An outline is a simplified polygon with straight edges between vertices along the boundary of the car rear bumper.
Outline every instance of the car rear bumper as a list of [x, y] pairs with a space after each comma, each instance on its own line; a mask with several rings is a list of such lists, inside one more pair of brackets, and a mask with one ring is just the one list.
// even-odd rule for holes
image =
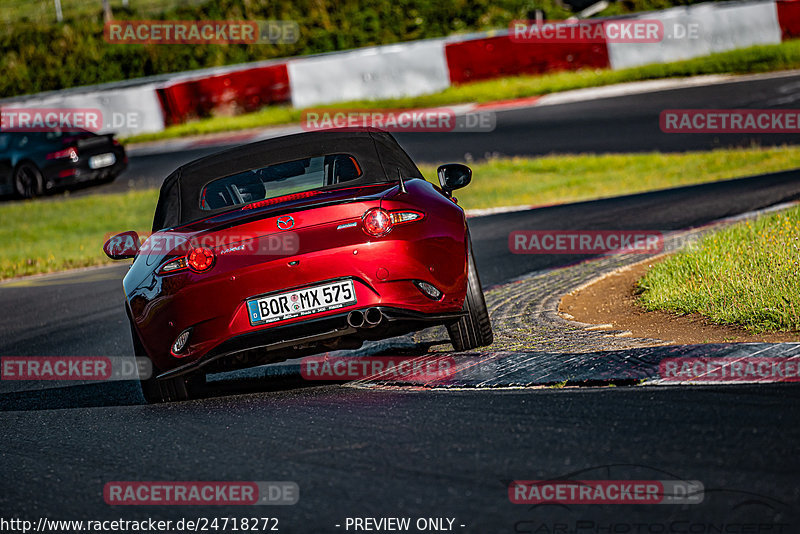
[[[249, 340], [264, 337], [263, 345], [280, 343], [287, 329], [296, 325], [302, 330], [308, 325], [313, 325], [307, 335], [321, 332], [333, 338], [346, 337], [347, 332], [332, 332], [325, 320], [339, 315], [339, 328], [349, 312], [359, 309], [375, 308], [404, 310], [422, 317], [441, 317], [445, 314], [457, 314], [461, 311], [466, 291], [466, 270], [463, 260], [463, 246], [454, 240], [448, 262], [436, 261], [434, 270], [429, 268], [429, 263], [415, 258], [431, 258], [435, 247], [442, 248], [441, 241], [428, 240], [401, 248], [390, 242], [374, 243], [369, 246], [358, 246], [359, 254], [354, 255], [349, 247], [338, 247], [244, 267], [227, 269], [224, 262], [232, 260], [221, 254], [209, 277], [188, 272], [171, 275], [150, 275], [138, 283], [138, 288], [128, 293], [131, 315], [148, 354], [157, 368], [167, 371], [204, 359], [208, 354], [233, 352], [227, 345], [232, 339]], [[357, 303], [301, 317], [289, 318], [268, 324], [254, 325], [250, 323], [247, 302], [270, 295], [346, 279], [353, 280]], [[423, 281], [433, 285], [444, 294], [439, 300], [433, 300], [422, 293], [414, 281]], [[187, 329], [192, 329], [185, 347], [176, 354], [171, 348], [178, 336]], [[378, 338], [379, 328], [361, 334], [363, 339]], [[132, 278], [138, 266], [149, 258], [139, 258], [126, 278]], [[381, 267], [391, 274], [381, 280], [374, 274]], [[299, 266], [287, 267], [287, 260], [299, 261]], [[340, 276], [331, 279], [332, 270]], [[333, 349], [324, 345], [322, 351]], [[151, 259], [157, 265], [161, 260]]]
[[[235, 336], [215, 347], [199, 359], [179, 366], [160, 374], [156, 378], [165, 379], [201, 370], [225, 370], [276, 362], [309, 354], [318, 353], [320, 344], [336, 340], [360, 343], [367, 340], [379, 339], [404, 334], [433, 325], [446, 325], [458, 321], [466, 312], [451, 312], [430, 314], [393, 307], [378, 306], [370, 308], [361, 308], [323, 317], [312, 318], [302, 322], [274, 327]], [[380, 310], [382, 319], [378, 324], [356, 327], [349, 324], [348, 317], [354, 311], [364, 313], [369, 309]], [[244, 354], [259, 354], [247, 363], [240, 361], [230, 361]]]
[[62, 160], [47, 166], [42, 171], [45, 190], [50, 190], [101, 180], [113, 178], [122, 173], [128, 167], [128, 159], [122, 150], [113, 151], [116, 158], [115, 164], [95, 169], [89, 168], [88, 158], [83, 158], [74, 163], [68, 160]]

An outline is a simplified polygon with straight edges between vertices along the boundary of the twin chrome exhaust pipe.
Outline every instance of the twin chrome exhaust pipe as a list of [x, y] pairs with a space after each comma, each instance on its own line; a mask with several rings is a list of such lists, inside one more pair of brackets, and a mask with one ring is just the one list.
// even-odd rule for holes
[[356, 310], [350, 312], [347, 317], [347, 322], [350, 327], [357, 328], [371, 328], [376, 326], [382, 322], [383, 318], [383, 313], [378, 308], [372, 307], [374, 308], [368, 308], [366, 311]]

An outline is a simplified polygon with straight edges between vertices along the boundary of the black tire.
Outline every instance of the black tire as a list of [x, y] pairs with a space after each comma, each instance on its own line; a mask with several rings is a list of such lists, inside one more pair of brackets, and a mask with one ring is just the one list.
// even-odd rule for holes
[[[152, 371], [149, 378], [140, 381], [142, 393], [147, 403], [152, 404], [168, 402], [185, 401], [198, 396], [202, 386], [205, 382], [205, 376], [201, 374], [184, 375], [167, 379], [155, 379], [161, 371], [151, 362]], [[146, 352], [132, 324], [131, 331], [134, 351], [134, 355], [138, 357], [147, 357]]]
[[468, 275], [467, 292], [463, 308], [467, 315], [448, 327], [449, 336], [454, 349], [459, 352], [491, 345], [493, 341], [493, 332], [480, 281], [472, 252], [471, 242], [468, 241]]
[[17, 196], [27, 199], [42, 195], [43, 190], [43, 178], [40, 170], [33, 163], [25, 161], [19, 164], [14, 171], [13, 180], [14, 190]]

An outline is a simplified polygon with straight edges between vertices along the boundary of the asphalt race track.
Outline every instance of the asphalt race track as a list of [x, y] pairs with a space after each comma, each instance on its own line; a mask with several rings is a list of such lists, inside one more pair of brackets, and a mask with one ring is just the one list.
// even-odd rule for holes
[[[659, 130], [659, 113], [669, 109], [772, 109], [793, 108], [800, 99], [800, 74], [783, 75], [707, 86], [690, 87], [565, 104], [496, 112], [496, 128], [490, 132], [404, 133], [396, 136], [416, 161], [433, 162], [480, 160], [490, 156], [538, 155], [589, 152], [597, 153], [706, 150], [721, 147], [749, 146], [754, 143], [766, 146], [793, 142], [784, 134], [666, 134]], [[216, 140], [210, 139], [200, 146], [189, 149], [138, 148], [131, 151], [129, 169], [111, 185], [90, 189], [85, 192], [126, 190], [130, 187], [158, 187], [167, 174], [179, 165], [233, 145], [224, 135]], [[265, 136], [285, 134], [287, 127], [265, 132]]]
[[[344, 532], [347, 517], [452, 518], [452, 531], [473, 533], [800, 532], [800, 462], [796, 451], [800, 438], [800, 390], [795, 385], [679, 386], [423, 390], [412, 388], [363, 389], [339, 384], [313, 385], [271, 368], [265, 369], [268, 381], [239, 376], [221, 377], [211, 398], [165, 406], [144, 406], [135, 385], [128, 383], [84, 384], [54, 389], [45, 384], [0, 383], [0, 474], [4, 480], [0, 503], [5, 517], [65, 519], [277, 517], [281, 532]], [[463, 159], [463, 151], [537, 154], [553, 152], [705, 149], [720, 145], [749, 144], [750, 138], [710, 139], [703, 136], [666, 136], [657, 130], [658, 111], [672, 107], [783, 107], [776, 97], [800, 93], [800, 76], [729, 86], [687, 89], [585, 103], [499, 113], [496, 132], [467, 138], [414, 135], [400, 137], [416, 158]], [[724, 182], [471, 219], [470, 225], [483, 286], [492, 286], [533, 271], [555, 268], [583, 259], [574, 256], [512, 255], [506, 246], [509, 231], [531, 229], [649, 229], [666, 231], [694, 226], [800, 198], [800, 170]], [[7, 314], [0, 324], [0, 355], [129, 355], [129, 332], [121, 304], [123, 265], [0, 283], [0, 308]], [[112, 507], [102, 500], [106, 481], [234, 480], [295, 481], [300, 489], [300, 501], [293, 506], [241, 507]], [[509, 481], [563, 479], [697, 480], [705, 487], [702, 503], [673, 505], [522, 505], [509, 502]], [[173, 153], [132, 160], [130, 175], [149, 166], [163, 176], [179, 163]], [[766, 144], [796, 141], [777, 136], [759, 140]], [[610, 118], [618, 120], [609, 136]]]
[[[762, 176], [673, 189], [665, 191], [544, 208], [531, 211], [506, 213], [471, 219], [469, 224], [483, 286], [491, 286], [535, 270], [558, 267], [585, 258], [571, 255], [514, 255], [508, 250], [507, 237], [512, 230], [541, 229], [627, 229], [667, 231], [701, 225], [718, 219], [784, 202], [800, 199], [800, 170]], [[0, 284], [0, 309], [14, 310], [14, 320], [0, 323], [0, 355], [124, 355], [129, 353], [129, 337], [125, 315], [121, 304], [123, 296], [121, 282], [127, 267], [121, 266], [26, 279]]]

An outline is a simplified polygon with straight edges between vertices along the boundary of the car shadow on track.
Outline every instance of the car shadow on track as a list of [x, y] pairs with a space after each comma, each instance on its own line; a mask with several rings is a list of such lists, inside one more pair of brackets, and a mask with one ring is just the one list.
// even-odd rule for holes
[[[297, 360], [208, 376], [201, 399], [315, 388], [337, 384], [347, 384], [362, 388], [407, 387], [414, 389], [471, 389], [630, 386], [642, 384], [702, 385], [747, 382], [770, 382], [794, 381], [793, 377], [743, 377], [728, 379], [715, 375], [690, 377], [680, 375], [672, 379], [664, 375], [667, 361], [688, 363], [711, 360], [721, 363], [735, 361], [741, 362], [755, 356], [778, 362], [796, 361], [800, 354], [800, 343], [737, 343], [658, 346], [580, 353], [558, 352], [524, 352], [516, 351], [456, 353], [451, 351], [431, 352], [430, 348], [443, 342], [435, 341], [414, 346], [373, 348], [369, 353], [355, 354], [329, 353], [330, 361], [342, 358], [373, 361], [381, 357], [386, 365], [380, 371], [359, 378], [314, 380], [301, 372], [301, 362]], [[0, 411], [26, 411], [138, 405], [146, 404], [136, 381], [117, 381], [11, 392], [0, 395]], [[399, 363], [412, 360], [405, 370]]]
[[[28, 411], [140, 405], [146, 405], [138, 381], [118, 380], [105, 382], [83, 383], [59, 387], [47, 388], [23, 385], [21, 390], [0, 392], [0, 411]], [[284, 391], [346, 383], [347, 380], [309, 381], [301, 375], [299, 359], [281, 363], [255, 367], [243, 370], [209, 375], [198, 399], [205, 399], [235, 395]], [[348, 356], [394, 355], [415, 356], [427, 354], [432, 345], [450, 342], [445, 340], [413, 344], [408, 338], [401, 337], [367, 344], [362, 350], [330, 352], [331, 357]]]
[[138, 383], [131, 381], [116, 381], [110, 382], [94, 383], [34, 390], [27, 390], [11, 392], [0, 395], [0, 411], [23, 411], [80, 408], [135, 405], [144, 403]]
[[[114, 381], [44, 389], [12, 392], [0, 395], [0, 411], [29, 411], [141, 405], [146, 404], [137, 381]], [[202, 398], [220, 397], [236, 394], [261, 393], [297, 389], [318, 385], [304, 380], [298, 374], [283, 376], [268, 380], [253, 378], [239, 378], [215, 381], [208, 384]]]

